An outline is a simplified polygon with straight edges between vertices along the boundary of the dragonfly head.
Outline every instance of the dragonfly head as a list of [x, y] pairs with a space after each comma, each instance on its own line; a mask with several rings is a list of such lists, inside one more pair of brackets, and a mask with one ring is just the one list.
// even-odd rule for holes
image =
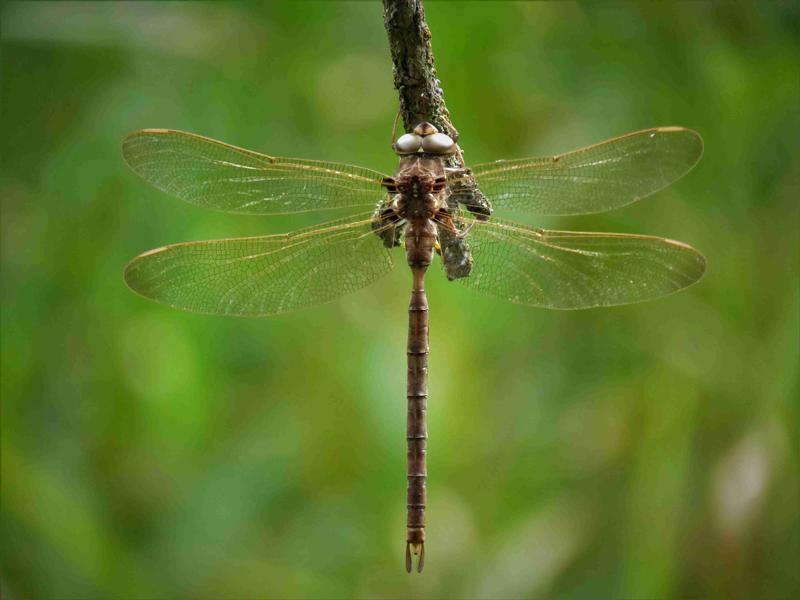
[[419, 153], [423, 153], [439, 155], [447, 155], [455, 153], [457, 149], [455, 141], [447, 135], [439, 132], [435, 126], [428, 122], [422, 122], [415, 127], [412, 133], [408, 133], [403, 135], [393, 144], [393, 148], [398, 155], [405, 155]]

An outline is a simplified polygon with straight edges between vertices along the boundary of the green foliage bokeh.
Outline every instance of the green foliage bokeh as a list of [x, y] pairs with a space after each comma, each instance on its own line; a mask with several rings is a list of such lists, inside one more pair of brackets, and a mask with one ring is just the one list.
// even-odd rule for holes
[[335, 160], [392, 172], [395, 160], [387, 144], [397, 104], [380, 3], [11, 3], [2, 5], [1, 197], [2, 201], [2, 593], [4, 598], [400, 598], [792, 597], [800, 593], [797, 564], [800, 547], [798, 460], [798, 200], [800, 189], [797, 5], [790, 3], [427, 3], [439, 76], [469, 163], [562, 152], [629, 131], [659, 125], [687, 125], [704, 135], [706, 156], [686, 178], [647, 201], [610, 214], [529, 223], [572, 229], [657, 234], [691, 243], [708, 256], [709, 272], [699, 284], [678, 295], [636, 306], [578, 312], [551, 312], [503, 304], [448, 283], [437, 268], [428, 277], [431, 324], [428, 563], [422, 577], [403, 572], [405, 473], [405, 342], [409, 273], [401, 268], [378, 284], [327, 306], [267, 319], [214, 318], [178, 312], [143, 300], [126, 290], [120, 273], [129, 257], [170, 242], [286, 231], [315, 222], [314, 216], [242, 217], [206, 212], [167, 197], [136, 178], [120, 159], [122, 136], [143, 126], [184, 129], [271, 154]]

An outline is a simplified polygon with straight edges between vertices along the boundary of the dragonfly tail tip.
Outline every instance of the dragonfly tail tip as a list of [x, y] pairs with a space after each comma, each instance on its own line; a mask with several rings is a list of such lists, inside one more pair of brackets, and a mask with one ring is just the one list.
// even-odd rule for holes
[[412, 542], [408, 541], [406, 545], [405, 560], [405, 565], [407, 573], [411, 573], [413, 569], [413, 565], [412, 554], [418, 556], [417, 563], [417, 572], [421, 573], [424, 566], [424, 542]]

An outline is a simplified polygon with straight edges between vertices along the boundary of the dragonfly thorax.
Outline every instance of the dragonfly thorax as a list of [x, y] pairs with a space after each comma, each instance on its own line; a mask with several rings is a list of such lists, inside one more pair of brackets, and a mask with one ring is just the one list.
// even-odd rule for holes
[[444, 168], [440, 159], [420, 156], [408, 156], [402, 158], [395, 177], [384, 180], [384, 185], [393, 196], [391, 205], [398, 217], [411, 221], [434, 218], [445, 205], [443, 195], [446, 185], [444, 173]]
[[433, 191], [435, 185], [430, 181], [414, 176], [405, 181], [398, 184], [398, 192], [393, 199], [393, 206], [398, 216], [410, 221], [433, 218], [441, 207], [438, 193]]

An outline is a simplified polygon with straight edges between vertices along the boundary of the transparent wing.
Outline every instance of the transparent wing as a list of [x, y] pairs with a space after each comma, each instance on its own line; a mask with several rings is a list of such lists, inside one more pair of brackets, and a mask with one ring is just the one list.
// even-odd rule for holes
[[393, 268], [393, 262], [389, 252], [372, 229], [370, 218], [354, 221], [341, 220], [288, 234], [176, 244], [147, 252], [133, 259], [125, 269], [125, 281], [132, 289], [143, 296], [167, 305], [199, 313], [249, 316], [277, 314], [324, 303], [364, 287], [386, 274]]
[[544, 158], [534, 158], [500, 161], [478, 165], [472, 168], [475, 179], [480, 189], [489, 199], [495, 208], [531, 212], [542, 215], [572, 215], [602, 212], [622, 207], [659, 191], [684, 175], [699, 161], [703, 151], [702, 138], [694, 131], [678, 127], [662, 127], [632, 133], [565, 154]]
[[160, 129], [150, 129], [131, 133], [122, 143], [123, 156], [132, 169], [145, 180], [162, 190], [192, 204], [227, 212], [250, 214], [281, 214], [361, 206], [375, 206], [386, 193], [381, 184], [382, 174], [368, 169], [342, 164], [291, 158], [271, 157], [190, 133]]
[[479, 292], [515, 303], [557, 309], [578, 309], [634, 303], [652, 299], [678, 291], [696, 282], [705, 273], [706, 261], [702, 254], [688, 245], [663, 238], [635, 235], [539, 230], [497, 220], [489, 222], [470, 221], [471, 228], [466, 237], [474, 263], [470, 276], [457, 280]]

